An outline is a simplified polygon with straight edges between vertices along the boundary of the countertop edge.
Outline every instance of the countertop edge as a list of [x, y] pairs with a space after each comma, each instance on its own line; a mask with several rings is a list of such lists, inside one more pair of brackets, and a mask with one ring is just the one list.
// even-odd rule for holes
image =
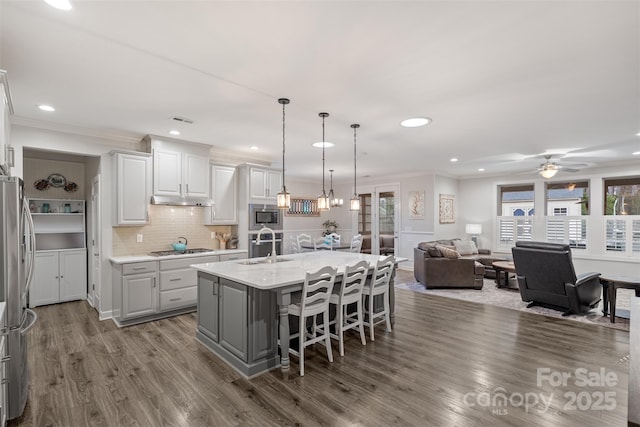
[[136, 262], [155, 261], [159, 261], [173, 259], [182, 259], [218, 255], [242, 253], [248, 253], [248, 250], [238, 249], [224, 249], [222, 250], [214, 250], [207, 252], [196, 253], [192, 254], [170, 255], [163, 256], [141, 255], [119, 256], [110, 257], [109, 260], [112, 264], [122, 264]]

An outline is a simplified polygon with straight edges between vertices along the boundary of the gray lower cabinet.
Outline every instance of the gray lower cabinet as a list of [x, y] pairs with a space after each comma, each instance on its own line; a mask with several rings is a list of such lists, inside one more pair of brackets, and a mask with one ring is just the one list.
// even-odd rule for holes
[[275, 293], [269, 291], [259, 290], [222, 278], [199, 272], [198, 277], [198, 331], [196, 335], [208, 348], [228, 362], [247, 377], [277, 366], [279, 359], [277, 351], [277, 303]]
[[200, 277], [198, 285], [198, 331], [202, 333], [212, 340], [218, 343], [218, 320], [219, 316], [218, 307], [218, 283], [214, 281], [210, 275], [209, 277]]

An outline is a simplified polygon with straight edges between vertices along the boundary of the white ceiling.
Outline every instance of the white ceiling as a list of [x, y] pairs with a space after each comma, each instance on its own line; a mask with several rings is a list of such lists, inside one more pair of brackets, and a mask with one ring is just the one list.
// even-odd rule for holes
[[[76, 128], [138, 138], [146, 134], [167, 135], [170, 129], [180, 129], [182, 140], [204, 143], [253, 156], [250, 145], [260, 146], [259, 154], [281, 168], [282, 141], [280, 96], [292, 99], [286, 111], [287, 174], [302, 177], [321, 176], [321, 151], [310, 146], [321, 139], [321, 110], [331, 113], [326, 120], [326, 138], [337, 146], [326, 151], [326, 169], [335, 169], [334, 180], [349, 181], [353, 173], [353, 134], [349, 124], [358, 122], [358, 176], [433, 171], [463, 178], [536, 169], [544, 152], [567, 153], [563, 164], [582, 163], [590, 167], [635, 159], [630, 153], [640, 150], [640, 1], [412, 1], [254, 1], [74, 1], [71, 12], [55, 10], [42, 1], [0, 1], [0, 67], [8, 71], [17, 122]], [[399, 121], [414, 116], [430, 116], [434, 123], [410, 130], [399, 126]], [[56, 113], [43, 113], [35, 107], [42, 102], [56, 106]], [[195, 120], [193, 125], [175, 123], [169, 119], [176, 115]]]

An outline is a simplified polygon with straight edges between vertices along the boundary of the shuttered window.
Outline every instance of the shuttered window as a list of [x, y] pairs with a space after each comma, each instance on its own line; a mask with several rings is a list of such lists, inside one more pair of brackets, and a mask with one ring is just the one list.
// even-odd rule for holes
[[626, 249], [626, 223], [624, 219], [606, 219], [606, 250], [609, 251], [624, 252]]

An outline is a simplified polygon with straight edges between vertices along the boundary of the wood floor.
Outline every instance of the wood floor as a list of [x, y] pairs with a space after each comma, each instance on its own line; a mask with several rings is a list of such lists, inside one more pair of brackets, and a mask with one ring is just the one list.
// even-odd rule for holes
[[[627, 332], [397, 289], [395, 330], [387, 335], [381, 325], [374, 341], [362, 346], [356, 333], [348, 335], [343, 359], [334, 344], [334, 363], [329, 363], [321, 345], [306, 350], [305, 377], [297, 376], [297, 359], [292, 357], [292, 375], [284, 379], [279, 369], [247, 381], [195, 341], [195, 313], [121, 329], [109, 321], [101, 321], [85, 301], [37, 308], [38, 323], [29, 336], [30, 397], [24, 416], [9, 425], [42, 426], [162, 426], [486, 426], [490, 425], [547, 426], [625, 426], [627, 414], [627, 384], [629, 337]], [[575, 371], [581, 368], [592, 374], [601, 372], [618, 377], [615, 386], [576, 386]], [[547, 380], [537, 385], [537, 368], [550, 368], [551, 373], [572, 373], [566, 384], [553, 387]], [[533, 407], [540, 394], [552, 401], [546, 410], [541, 400]], [[616, 404], [614, 410], [592, 409], [598, 403], [606, 408]], [[574, 410], [571, 406], [571, 393], [579, 397]], [[604, 403], [600, 398], [605, 392], [612, 393]], [[528, 408], [521, 401], [521, 397], [533, 404]]]

